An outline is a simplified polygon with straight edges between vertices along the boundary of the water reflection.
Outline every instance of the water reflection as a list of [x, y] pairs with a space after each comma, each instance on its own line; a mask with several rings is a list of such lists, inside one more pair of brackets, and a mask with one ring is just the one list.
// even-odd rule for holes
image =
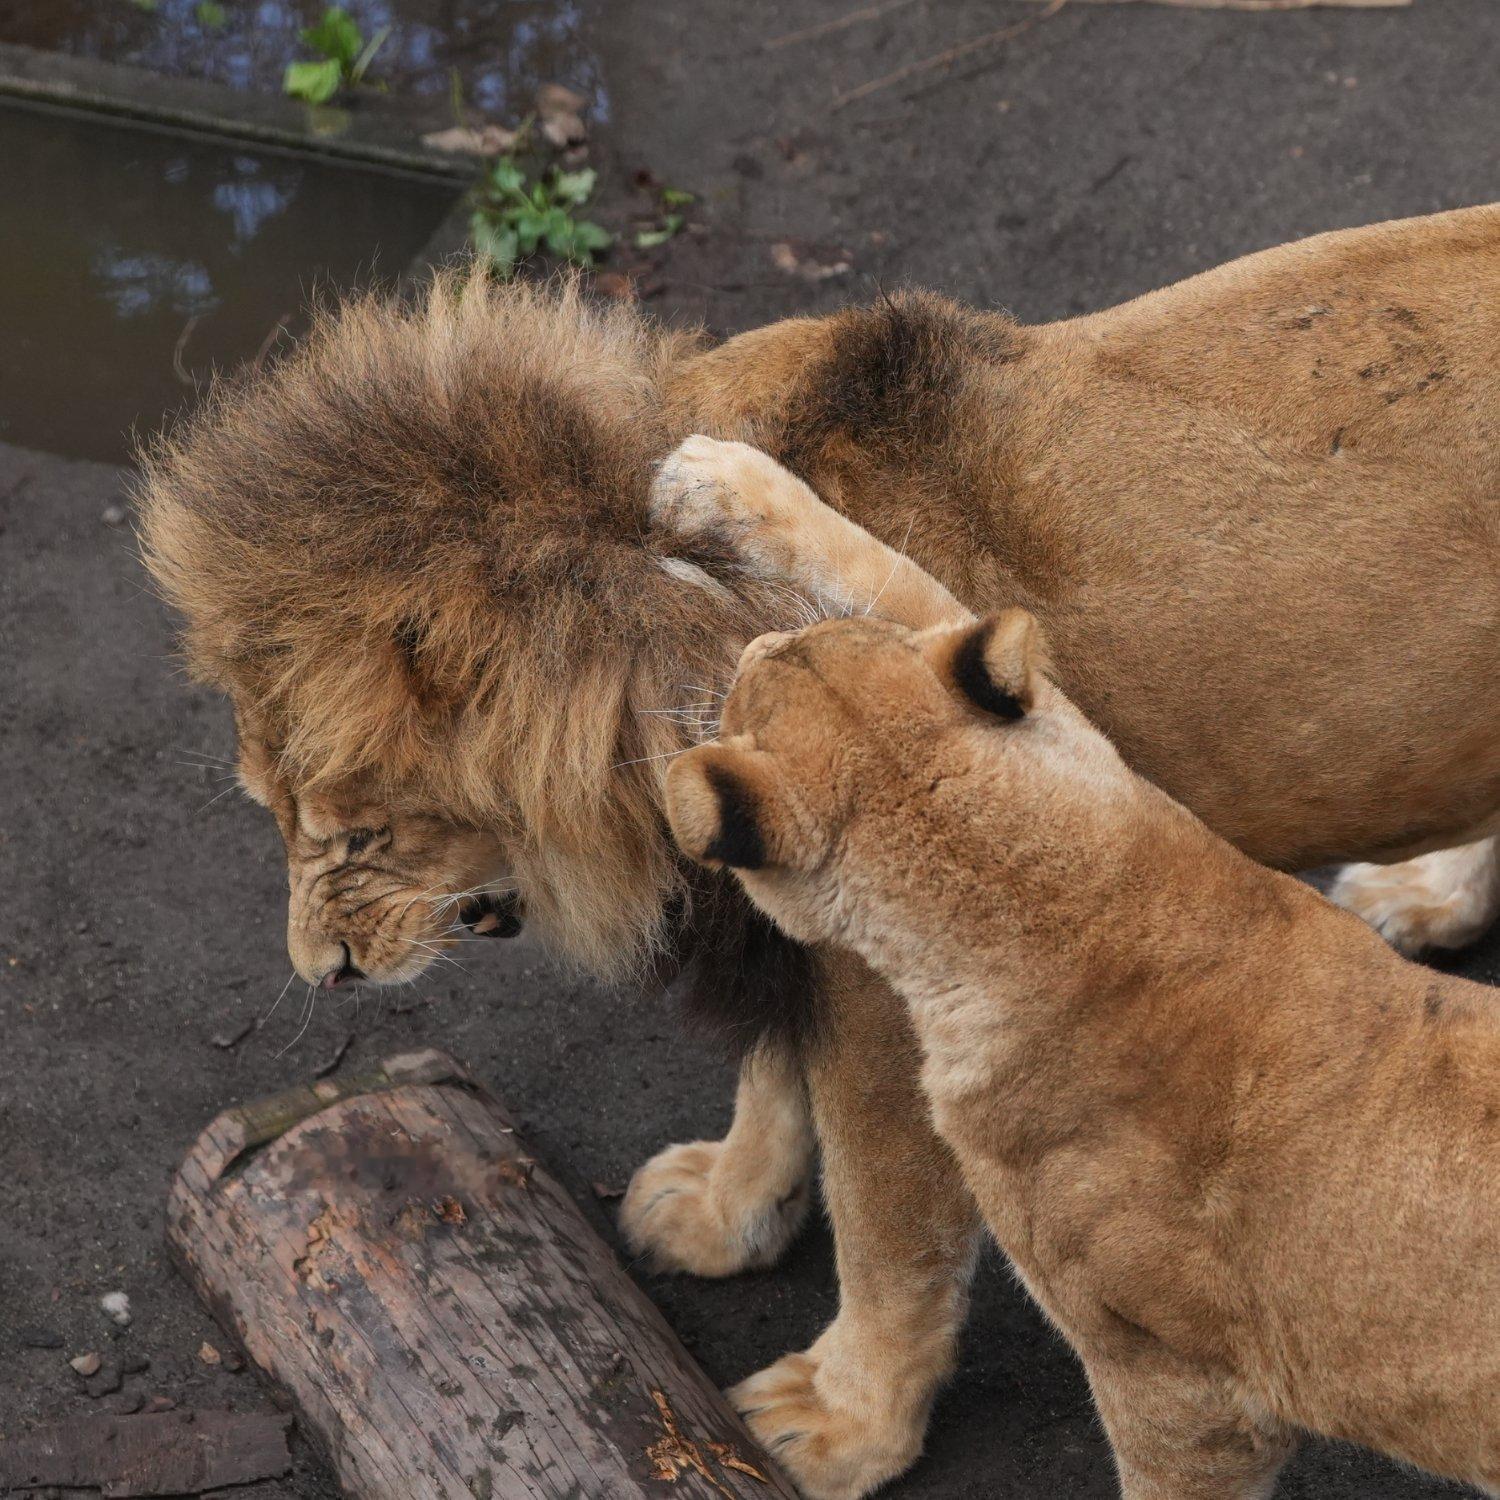
[[198, 264], [176, 261], [157, 253], [133, 254], [116, 245], [107, 245], [90, 256], [90, 267], [104, 298], [112, 304], [119, 318], [143, 317], [155, 309], [167, 309], [185, 316], [201, 316], [217, 304], [208, 269]]
[[282, 323], [295, 323], [312, 290], [396, 275], [421, 246], [454, 198], [449, 186], [206, 143], [78, 116], [12, 107], [0, 109], [0, 198], [6, 212], [5, 260], [0, 281], [0, 440], [111, 461], [128, 455], [132, 427], [149, 432], [169, 413], [192, 400], [211, 372], [257, 356]]
[[[575, 0], [343, 0], [367, 38], [386, 25], [392, 29], [369, 76], [400, 95], [425, 97], [442, 110], [457, 77], [466, 102], [501, 120], [513, 120], [529, 108], [537, 83], [558, 81], [588, 96], [596, 122], [608, 118], [609, 99], [587, 40], [587, 6]], [[126, 63], [176, 75], [204, 78], [242, 89], [278, 90], [287, 60], [302, 54], [298, 32], [321, 16], [326, 0], [221, 0], [223, 25], [204, 24], [197, 0], [161, 0], [154, 11], [143, 10], [126, 0], [5, 0], [0, 5], [0, 40]]]

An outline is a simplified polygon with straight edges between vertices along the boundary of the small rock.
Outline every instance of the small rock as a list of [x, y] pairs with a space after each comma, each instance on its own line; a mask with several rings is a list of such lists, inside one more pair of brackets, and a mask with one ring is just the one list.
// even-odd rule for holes
[[82, 1377], [87, 1378], [97, 1375], [101, 1367], [102, 1361], [100, 1355], [96, 1352], [89, 1352], [71, 1359], [69, 1363], [72, 1369]]
[[222, 1367], [231, 1373], [240, 1373], [245, 1367], [245, 1361], [243, 1357], [238, 1351], [231, 1350], [223, 1353], [221, 1357]]
[[120, 1363], [121, 1372], [127, 1375], [143, 1373], [150, 1369], [150, 1360], [147, 1356], [140, 1354], [131, 1354], [123, 1357]]
[[64, 1347], [64, 1340], [61, 1335], [50, 1329], [38, 1326], [24, 1326], [17, 1330], [17, 1341], [20, 1347], [38, 1349], [58, 1349]]
[[123, 526], [127, 518], [127, 513], [124, 507], [116, 503], [112, 503], [103, 509], [100, 518], [103, 523], [112, 527], [118, 527]]
[[121, 1394], [110, 1399], [107, 1405], [107, 1410], [111, 1413], [117, 1415], [131, 1415], [141, 1411], [143, 1404], [143, 1398], [138, 1394]]
[[198, 1357], [203, 1364], [210, 1366], [219, 1366], [222, 1362], [222, 1355], [216, 1347], [204, 1340], [198, 1352]]
[[164, 1394], [156, 1394], [149, 1398], [145, 1405], [144, 1410], [148, 1413], [161, 1413], [175, 1409], [177, 1405], [175, 1398]]
[[123, 1383], [123, 1376], [118, 1364], [111, 1361], [105, 1363], [94, 1377], [86, 1381], [86, 1392], [91, 1399], [98, 1399], [104, 1396], [113, 1395], [121, 1390]]
[[100, 1300], [101, 1309], [120, 1327], [128, 1327], [132, 1320], [128, 1295], [121, 1290], [104, 1295]]

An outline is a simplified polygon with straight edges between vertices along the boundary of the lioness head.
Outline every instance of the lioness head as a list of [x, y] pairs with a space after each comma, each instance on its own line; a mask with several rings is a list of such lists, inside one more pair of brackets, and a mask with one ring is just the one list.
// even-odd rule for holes
[[[767, 635], [747, 646], [725, 708], [719, 742], [696, 748], [675, 760], [667, 784], [668, 817], [680, 848], [698, 862], [733, 869], [752, 898], [782, 928], [803, 942], [848, 942], [870, 957], [870, 927], [880, 912], [926, 910], [965, 883], [995, 899], [1015, 871], [1001, 872], [995, 849], [1021, 850], [1038, 831], [1058, 828], [1057, 810], [1087, 788], [1121, 784], [1126, 773], [1112, 747], [1045, 678], [1036, 622], [1025, 611], [1013, 610], [987, 621], [920, 631], [868, 618], [822, 623], [796, 633]], [[972, 848], [956, 847], [970, 828], [980, 830]]]
[[789, 613], [785, 591], [748, 578], [728, 556], [655, 527], [646, 506], [653, 466], [680, 440], [662, 393], [669, 369], [699, 348], [696, 338], [653, 329], [631, 311], [590, 306], [576, 292], [504, 286], [443, 279], [416, 305], [369, 299], [327, 315], [306, 344], [266, 374], [221, 386], [202, 412], [147, 459], [139, 500], [144, 558], [163, 596], [182, 613], [189, 668], [234, 700], [243, 786], [275, 814], [286, 846], [290, 879], [289, 947], [298, 972], [311, 983], [408, 979], [461, 930], [508, 932], [523, 913], [560, 954], [604, 976], [651, 972], [707, 908], [723, 931], [727, 901], [748, 912], [730, 883], [707, 882], [673, 850], [662, 812], [662, 782], [671, 756], [699, 738], [743, 643]]

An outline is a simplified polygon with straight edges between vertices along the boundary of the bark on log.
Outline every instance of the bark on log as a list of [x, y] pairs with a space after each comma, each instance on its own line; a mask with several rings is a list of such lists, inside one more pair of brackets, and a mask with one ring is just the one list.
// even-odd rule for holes
[[222, 1115], [202, 1135], [176, 1175], [169, 1202], [168, 1241], [188, 1277], [250, 1359], [286, 1390], [349, 1494], [364, 1500], [663, 1500], [794, 1500], [794, 1493], [559, 1185], [528, 1155], [501, 1107], [449, 1058], [428, 1051], [390, 1059], [371, 1074], [320, 1083]]

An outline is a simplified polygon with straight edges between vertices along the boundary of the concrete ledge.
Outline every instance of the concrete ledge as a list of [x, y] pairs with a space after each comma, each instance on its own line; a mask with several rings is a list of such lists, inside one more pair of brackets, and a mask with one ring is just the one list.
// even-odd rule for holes
[[310, 106], [286, 97], [162, 75], [149, 70], [8, 44], [0, 44], [0, 97], [127, 118], [143, 125], [189, 130], [207, 136], [260, 144], [357, 164], [464, 181], [476, 176], [478, 164], [473, 157], [437, 151], [422, 145], [418, 128], [398, 106], [385, 99], [362, 98], [353, 107]]

